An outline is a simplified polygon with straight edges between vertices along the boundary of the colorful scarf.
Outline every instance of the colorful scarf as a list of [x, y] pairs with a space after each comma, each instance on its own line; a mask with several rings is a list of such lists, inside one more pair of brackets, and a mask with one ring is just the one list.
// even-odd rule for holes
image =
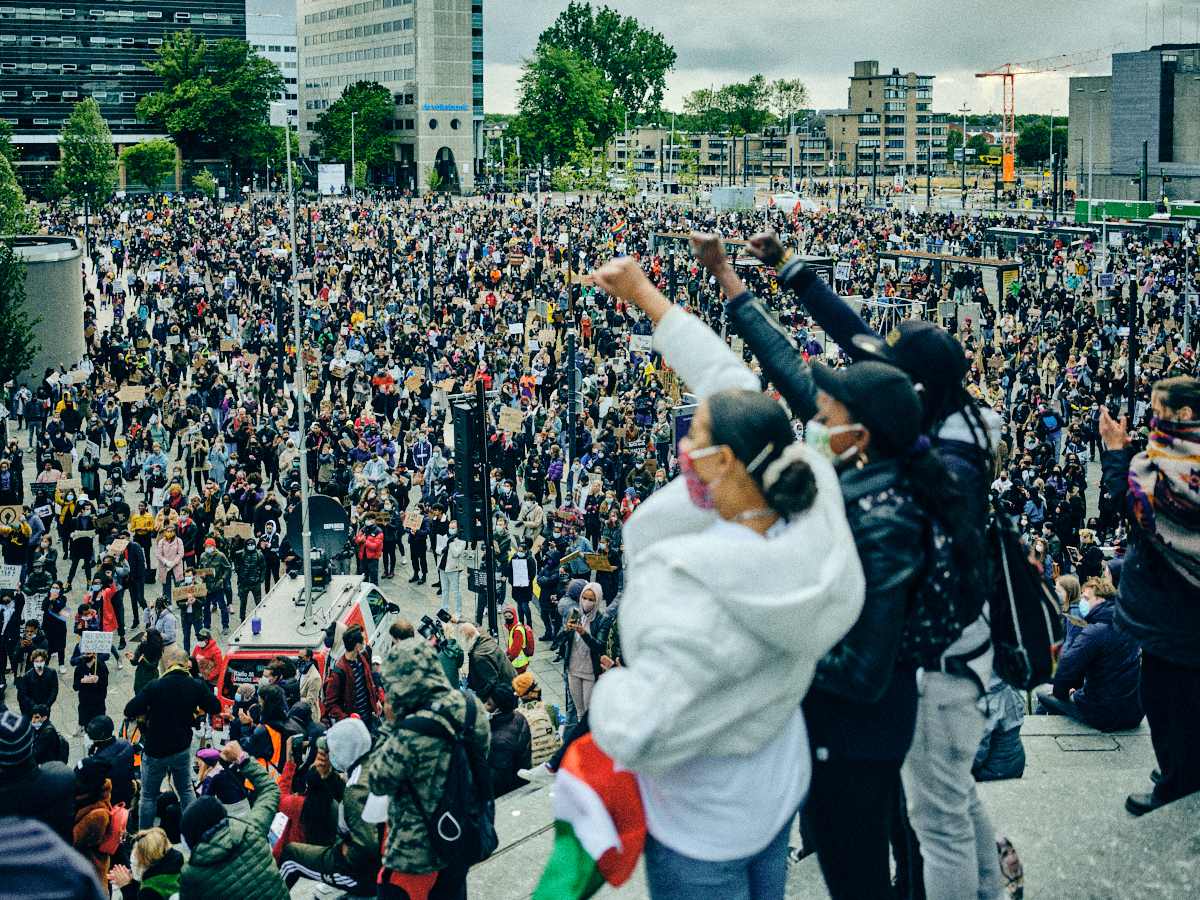
[[1135, 520], [1154, 541], [1169, 564], [1192, 584], [1200, 587], [1200, 422], [1178, 422], [1153, 419], [1146, 451], [1135, 456], [1131, 463], [1128, 477], [1132, 510]]

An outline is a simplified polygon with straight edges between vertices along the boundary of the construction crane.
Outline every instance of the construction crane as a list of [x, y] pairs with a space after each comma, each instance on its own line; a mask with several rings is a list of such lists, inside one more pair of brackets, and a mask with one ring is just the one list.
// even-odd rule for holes
[[978, 78], [1003, 76], [1003, 149], [1002, 153], [1003, 169], [1003, 179], [1006, 183], [1015, 181], [1015, 145], [1014, 76], [1018, 75], [1043, 73], [1090, 66], [1110, 57], [1119, 44], [1093, 50], [1055, 56], [1023, 63], [1007, 63], [992, 70], [976, 74]]

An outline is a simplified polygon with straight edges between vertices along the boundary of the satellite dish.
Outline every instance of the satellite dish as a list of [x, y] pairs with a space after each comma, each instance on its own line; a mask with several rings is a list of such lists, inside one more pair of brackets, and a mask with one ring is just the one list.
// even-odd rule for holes
[[[315, 494], [310, 496], [308, 504], [311, 536], [310, 543], [312, 548], [321, 550], [327, 559], [332, 559], [343, 549], [349, 537], [349, 515], [337, 499], [328, 496]], [[297, 506], [286, 518], [286, 529], [288, 542], [297, 553], [301, 553], [303, 528], [301, 507]]]

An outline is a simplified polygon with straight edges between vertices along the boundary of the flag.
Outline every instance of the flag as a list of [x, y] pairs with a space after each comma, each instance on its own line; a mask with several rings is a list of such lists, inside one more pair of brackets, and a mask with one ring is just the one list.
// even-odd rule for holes
[[644, 814], [636, 778], [631, 772], [616, 769], [614, 762], [596, 745], [590, 733], [570, 745], [559, 770], [554, 795], [555, 844], [532, 900], [582, 900], [591, 896], [606, 882], [615, 887], [625, 883], [632, 874], [643, 850], [647, 833]]
[[792, 215], [794, 216], [799, 215], [802, 210], [802, 201], [798, 200], [793, 209]]
[[611, 230], [614, 235], [622, 234], [627, 229], [627, 219], [623, 218], [613, 226]]

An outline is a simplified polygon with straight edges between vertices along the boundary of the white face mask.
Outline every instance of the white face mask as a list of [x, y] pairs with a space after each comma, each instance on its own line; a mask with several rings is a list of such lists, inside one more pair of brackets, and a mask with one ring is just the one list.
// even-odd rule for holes
[[45, 663], [39, 660], [40, 661], [35, 661], [34, 666], [36, 670], [40, 673], [44, 669]]

